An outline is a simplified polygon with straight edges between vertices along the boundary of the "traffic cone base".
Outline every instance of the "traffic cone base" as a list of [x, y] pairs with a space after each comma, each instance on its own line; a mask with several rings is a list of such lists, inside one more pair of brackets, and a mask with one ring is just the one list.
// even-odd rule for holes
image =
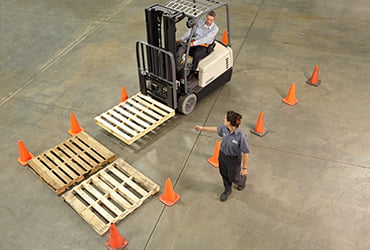
[[320, 85], [321, 84], [321, 80], [317, 80], [319, 81], [316, 83], [311, 83], [310, 80], [307, 80], [306, 83], [308, 84], [316, 87]]
[[20, 157], [16, 160], [23, 166], [27, 165], [27, 162], [33, 158], [35, 157], [27, 150], [27, 149], [24, 144], [21, 140], [18, 140], [18, 146], [20, 154]]
[[74, 133], [72, 129], [69, 129], [68, 132], [71, 136], [74, 136], [79, 133], [84, 131], [86, 130], [82, 128], [78, 131], [80, 132]]
[[214, 153], [209, 159], [208, 157], [208, 161], [213, 167], [218, 168], [219, 166], [219, 162], [218, 160], [220, 148], [220, 141], [216, 141], [216, 144], [214, 149]]
[[105, 243], [105, 247], [110, 250], [121, 250], [125, 248], [128, 244], [129, 243], [127, 239], [125, 237], [121, 236], [119, 237], [122, 237], [122, 242], [123, 242], [121, 246], [115, 248], [110, 245], [109, 238]]
[[78, 123], [78, 122], [74, 114], [75, 113], [70, 113], [70, 119], [71, 127], [68, 131], [69, 134], [73, 136], [74, 136], [79, 133], [85, 131]]
[[110, 226], [110, 236], [109, 238], [105, 243], [106, 248], [112, 250], [120, 250], [124, 248], [128, 245], [128, 240], [119, 233], [114, 223], [111, 223]]
[[163, 193], [159, 198], [159, 200], [168, 206], [172, 206], [174, 204], [180, 199], [180, 195], [174, 192], [170, 178], [167, 178], [166, 181], [165, 188]]
[[250, 130], [253, 133], [259, 136], [264, 136], [268, 131], [266, 127], [264, 126], [264, 122], [263, 117], [264, 113], [262, 112], [260, 112], [255, 128]]
[[20, 156], [17, 160], [22, 166], [28, 165], [27, 164], [27, 162], [33, 158], [34, 158], [34, 154], [33, 156], [31, 153], [29, 153], [30, 157], [28, 160], [22, 160]]
[[174, 205], [180, 198], [180, 195], [176, 193], [174, 193], [174, 200], [172, 201], [168, 201], [164, 199], [164, 194], [163, 194], [159, 197], [160, 201], [164, 203], [165, 205], [170, 206]]
[[211, 158], [207, 158], [209, 159], [207, 160], [213, 167], [218, 168], [219, 166], [218, 158], [216, 161], [213, 157], [209, 157]]
[[283, 101], [283, 102], [289, 105], [296, 105], [294, 104], [298, 103], [298, 99], [295, 98], [294, 100], [289, 100], [289, 98], [287, 97], [281, 100]]
[[250, 131], [254, 134], [255, 134], [261, 137], [268, 133], [269, 130], [265, 127], [264, 128], [264, 132], [260, 133], [255, 131], [256, 130], [251, 129]]

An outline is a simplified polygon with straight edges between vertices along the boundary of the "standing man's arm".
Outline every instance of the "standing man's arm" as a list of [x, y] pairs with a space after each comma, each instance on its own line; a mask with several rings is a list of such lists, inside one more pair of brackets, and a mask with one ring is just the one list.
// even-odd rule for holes
[[247, 167], [248, 163], [248, 155], [250, 154], [246, 153], [243, 153], [242, 156], [243, 156], [242, 159], [243, 157], [242, 161], [241, 174], [242, 176], [247, 175], [248, 175]]
[[199, 125], [195, 126], [195, 130], [198, 131], [204, 131], [213, 132], [217, 133], [217, 127], [206, 127], [198, 126]]

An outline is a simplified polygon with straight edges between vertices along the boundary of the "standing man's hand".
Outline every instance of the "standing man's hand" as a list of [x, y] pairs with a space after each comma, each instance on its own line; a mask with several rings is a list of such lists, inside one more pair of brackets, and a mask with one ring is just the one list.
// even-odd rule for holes
[[194, 45], [193, 41], [192, 43], [191, 41], [190, 46], [193, 47]]
[[197, 125], [196, 127], [195, 125], [195, 130], [198, 131], [198, 132], [202, 130], [202, 127]]
[[248, 175], [248, 173], [247, 169], [243, 169], [242, 167], [240, 174], [240, 175], [245, 176], [243, 175]]
[[200, 131], [216, 132], [215, 133], [217, 132], [217, 127], [204, 127], [197, 125], [196, 125], [194, 129], [199, 132]]

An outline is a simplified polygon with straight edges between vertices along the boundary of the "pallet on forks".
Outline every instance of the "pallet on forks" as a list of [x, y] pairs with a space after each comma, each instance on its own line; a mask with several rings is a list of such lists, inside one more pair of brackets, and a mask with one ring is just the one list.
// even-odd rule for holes
[[138, 94], [115, 106], [111, 109], [94, 118], [94, 122], [127, 144], [130, 145], [140, 138], [160, 125], [175, 115], [175, 110], [159, 102], [148, 96], [138, 93]]

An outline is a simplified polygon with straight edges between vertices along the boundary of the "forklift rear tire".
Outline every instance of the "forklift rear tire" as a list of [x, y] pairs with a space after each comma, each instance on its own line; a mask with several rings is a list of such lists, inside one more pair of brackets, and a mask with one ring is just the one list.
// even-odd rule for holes
[[184, 96], [180, 96], [178, 100], [178, 111], [186, 115], [191, 113], [194, 109], [197, 103], [197, 98], [196, 94], [192, 93], [188, 94], [190, 95]]

